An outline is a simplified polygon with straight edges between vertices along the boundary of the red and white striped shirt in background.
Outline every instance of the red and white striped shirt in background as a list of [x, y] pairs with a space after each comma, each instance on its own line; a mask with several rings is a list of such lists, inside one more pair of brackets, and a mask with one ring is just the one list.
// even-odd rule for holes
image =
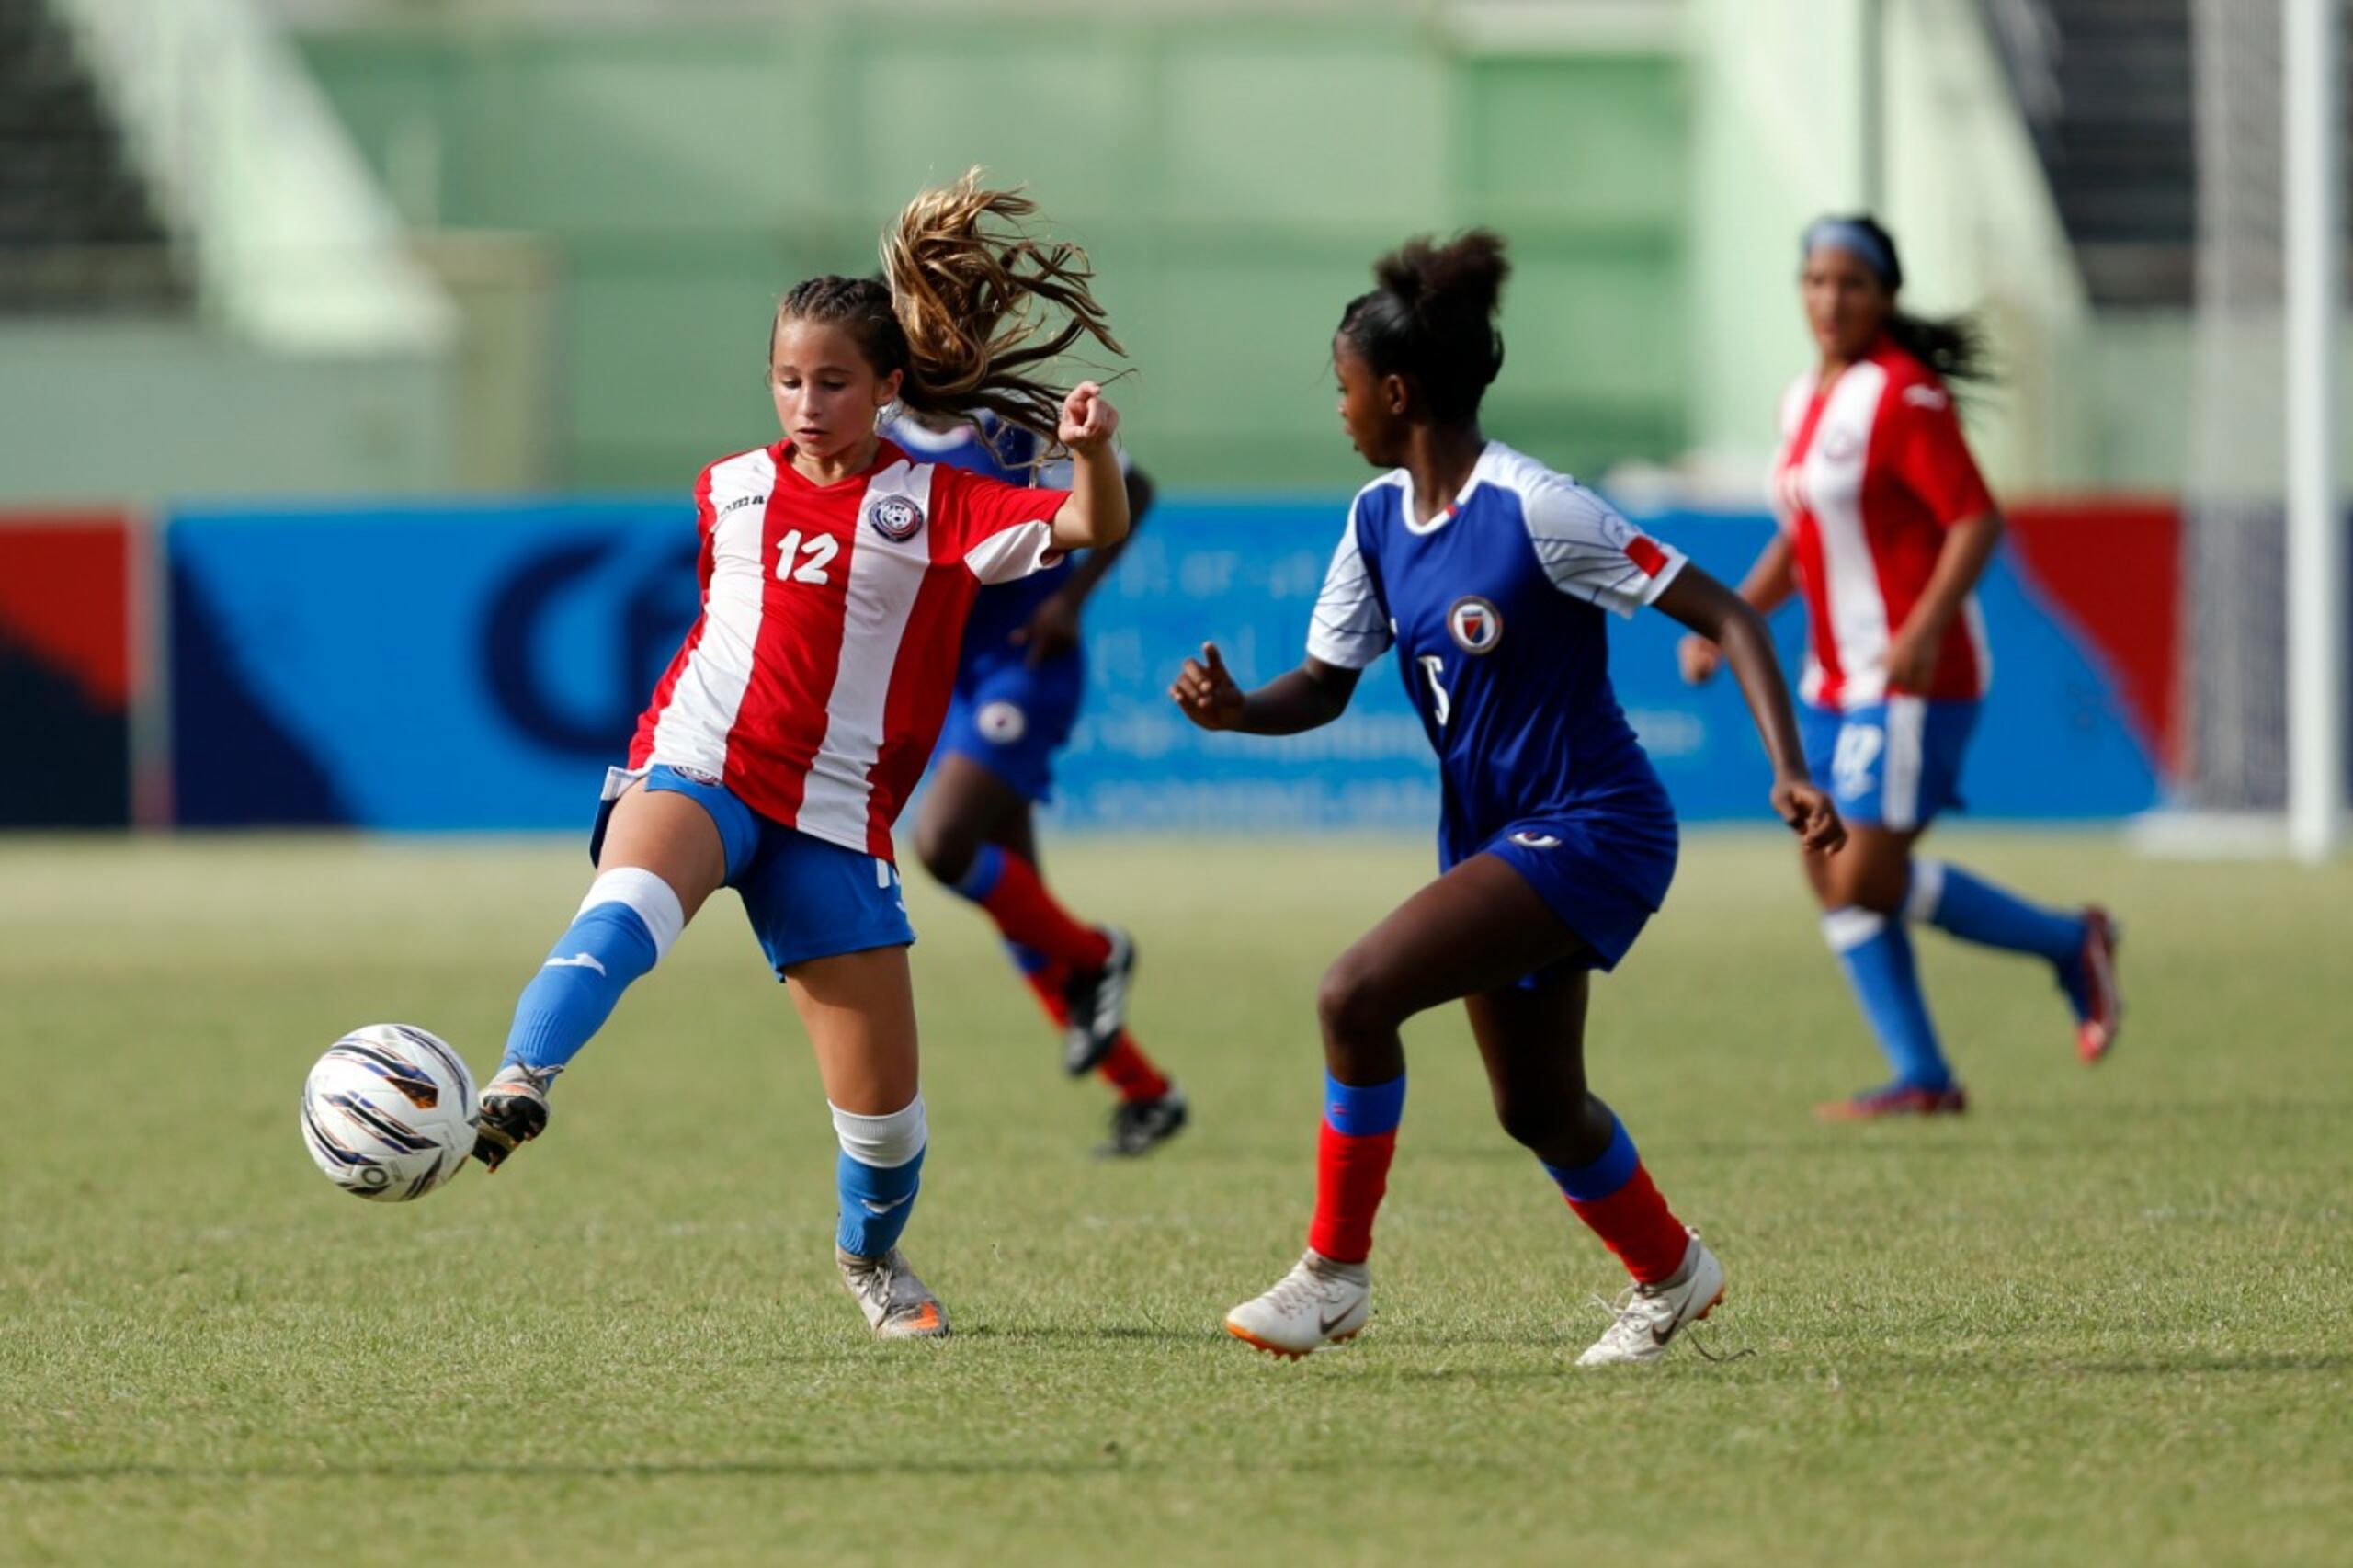
[[759, 814], [814, 837], [892, 860], [892, 825], [927, 763], [949, 702], [965, 619], [981, 586], [1025, 576], [1057, 559], [1050, 524], [1067, 493], [1006, 484], [949, 466], [916, 462], [886, 440], [866, 472], [822, 486], [792, 469], [789, 443], [739, 454], [705, 469], [697, 486], [702, 610], [642, 714], [628, 758], [632, 775], [658, 764], [723, 784]]
[[1793, 382], [1781, 405], [1781, 444], [1772, 469], [1773, 506], [1791, 541], [1796, 575], [1809, 615], [1809, 652], [1800, 694], [1808, 702], [1840, 710], [1870, 706], [1899, 694], [1941, 700], [1972, 700], [1984, 696], [1992, 669], [1982, 617], [1973, 593], [1948, 631], [1927, 690], [1892, 693], [1885, 666], [1890, 644], [1930, 582], [1949, 526], [1995, 510], [1994, 502], [1971, 456], [1950, 395], [1930, 369], [1884, 337], [1867, 358], [1849, 367], [1820, 393], [1813, 372]]

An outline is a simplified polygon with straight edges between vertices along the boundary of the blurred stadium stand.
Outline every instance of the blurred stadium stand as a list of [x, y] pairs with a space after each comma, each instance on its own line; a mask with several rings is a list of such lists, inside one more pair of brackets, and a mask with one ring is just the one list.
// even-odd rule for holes
[[0, 0], [0, 313], [150, 312], [185, 309], [191, 291], [152, 200], [67, 34], [41, 0]]

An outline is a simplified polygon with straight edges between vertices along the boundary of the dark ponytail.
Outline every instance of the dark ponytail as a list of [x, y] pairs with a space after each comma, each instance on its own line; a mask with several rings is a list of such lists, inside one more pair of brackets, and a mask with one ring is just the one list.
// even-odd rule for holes
[[[1996, 380], [1983, 324], [1976, 311], [1933, 318], [1915, 315], [1893, 308], [1883, 328], [1890, 339], [1958, 390]], [[1880, 277], [1892, 297], [1903, 288], [1904, 274], [1896, 244], [1889, 232], [1869, 214], [1824, 217], [1808, 227], [1802, 241], [1802, 256], [1810, 254], [1819, 244], [1830, 244], [1847, 251]]]
[[1980, 318], [1974, 311], [1939, 318], [1920, 317], [1897, 310], [1892, 312], [1883, 327], [1890, 338], [1909, 354], [1923, 362], [1944, 381], [1959, 390], [1987, 384], [1997, 379], [1992, 367], [1987, 341]]
[[1496, 378], [1504, 359], [1504, 341], [1494, 322], [1509, 268], [1503, 238], [1487, 229], [1472, 229], [1442, 245], [1427, 236], [1415, 237], [1378, 261], [1373, 269], [1379, 288], [1349, 301], [1338, 327], [1379, 376], [1400, 374], [1415, 378], [1435, 421], [1461, 424], [1475, 418], [1484, 390]]

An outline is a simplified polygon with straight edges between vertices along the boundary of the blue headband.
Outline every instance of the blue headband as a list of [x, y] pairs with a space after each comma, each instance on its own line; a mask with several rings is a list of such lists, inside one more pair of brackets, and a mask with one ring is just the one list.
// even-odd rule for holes
[[1869, 230], [1850, 220], [1824, 217], [1808, 227], [1802, 242], [1802, 255], [1809, 258], [1819, 247], [1830, 246], [1848, 252], [1871, 268], [1892, 291], [1900, 285], [1900, 275], [1890, 248]]

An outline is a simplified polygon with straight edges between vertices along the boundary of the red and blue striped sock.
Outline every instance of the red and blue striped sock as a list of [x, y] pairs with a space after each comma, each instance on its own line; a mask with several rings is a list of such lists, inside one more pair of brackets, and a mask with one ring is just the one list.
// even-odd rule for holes
[[1620, 1258], [1638, 1283], [1654, 1284], [1671, 1278], [1681, 1267], [1690, 1238], [1652, 1181], [1627, 1131], [1612, 1113], [1613, 1136], [1606, 1152], [1595, 1162], [1579, 1167], [1559, 1167], [1540, 1161], [1574, 1213]]
[[1324, 1114], [1319, 1139], [1316, 1208], [1308, 1238], [1308, 1246], [1324, 1258], [1339, 1263], [1360, 1264], [1369, 1256], [1374, 1218], [1385, 1194], [1387, 1175], [1393, 1155], [1406, 1085], [1404, 1074], [1385, 1084], [1363, 1086], [1343, 1085], [1327, 1072]]
[[1101, 931], [1080, 922], [1059, 905], [1030, 862], [995, 845], [983, 845], [965, 876], [952, 889], [986, 911], [1006, 940], [1032, 949], [1080, 973], [1100, 971], [1109, 960], [1110, 943]]

